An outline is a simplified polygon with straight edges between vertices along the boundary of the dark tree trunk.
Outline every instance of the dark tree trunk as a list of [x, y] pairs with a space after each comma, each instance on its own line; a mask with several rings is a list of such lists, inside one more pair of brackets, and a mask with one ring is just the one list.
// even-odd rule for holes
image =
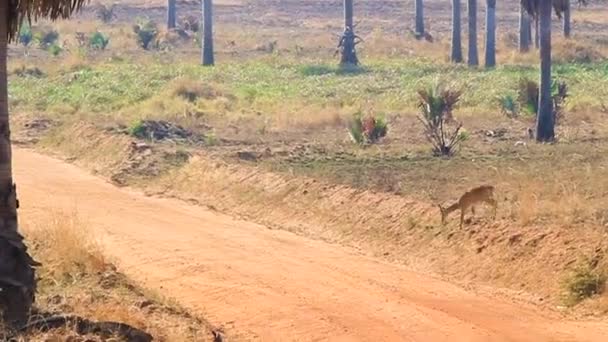
[[485, 62], [485, 66], [489, 68], [495, 67], [496, 63], [496, 0], [487, 0], [486, 19], [486, 39]]
[[530, 39], [530, 18], [526, 11], [524, 7], [520, 5], [519, 29], [519, 51], [523, 53], [529, 51]]
[[452, 0], [453, 11], [452, 12], [452, 27], [451, 50], [451, 61], [457, 63], [461, 63], [463, 60], [461, 42], [461, 4], [460, 0]]
[[203, 39], [202, 64], [205, 66], [209, 66], [214, 65], [214, 59], [213, 36], [213, 21], [212, 6], [213, 8], [212, 0], [203, 0]]
[[344, 27], [347, 28], [353, 28], [353, 0], [344, 0]]
[[13, 3], [9, 1], [0, 1], [0, 48], [0, 315], [0, 319], [14, 327], [18, 327], [25, 323], [29, 315], [29, 311], [33, 302], [36, 287], [34, 266], [36, 263], [31, 259], [23, 242], [23, 238], [18, 232], [17, 210], [18, 206], [16, 191], [12, 176], [12, 162], [9, 121], [8, 102], [7, 55], [8, 36], [6, 23], [10, 14], [8, 5]]
[[424, 27], [424, 19], [423, 0], [416, 0], [415, 3], [415, 35], [417, 39], [421, 39], [423, 37], [425, 32]]
[[542, 142], [549, 142], [554, 140], [554, 126], [553, 105], [551, 95], [551, 26], [552, 4], [550, 0], [540, 1], [539, 18], [540, 16], [540, 47], [541, 71], [539, 95], [539, 102], [537, 120], [537, 141]]
[[477, 34], [477, 0], [468, 0], [468, 25], [469, 29], [468, 36], [468, 66], [477, 66], [479, 63], [478, 57]]
[[167, 9], [167, 27], [168, 29], [172, 29], [176, 27], [176, 0], [168, 0]]
[[571, 4], [569, 0], [567, 2], [567, 7], [563, 15], [563, 33], [565, 38], [570, 38], [571, 34]]
[[357, 57], [356, 50], [356, 40], [357, 38], [354, 32], [353, 21], [353, 0], [344, 0], [344, 25], [345, 29], [340, 41], [339, 48], [341, 48], [341, 65], [358, 65], [359, 62]]
[[533, 22], [535, 28], [534, 31], [534, 44], [536, 49], [538, 49], [540, 45], [540, 24], [538, 19], [534, 19]]

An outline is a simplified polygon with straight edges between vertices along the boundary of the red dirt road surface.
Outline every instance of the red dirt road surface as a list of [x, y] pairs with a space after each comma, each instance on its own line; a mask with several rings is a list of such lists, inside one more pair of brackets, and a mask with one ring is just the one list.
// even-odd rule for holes
[[22, 149], [15, 149], [14, 164], [22, 208], [21, 214], [25, 222], [41, 222], [53, 210], [76, 211], [90, 229], [103, 240], [105, 249], [124, 272], [147, 287], [158, 289], [209, 320], [212, 324], [225, 327], [231, 340], [289, 341], [608, 341], [608, 322], [567, 322], [557, 314], [495, 298], [477, 295], [449, 283], [409, 271], [402, 267], [359, 255], [347, 249], [235, 219], [176, 200], [151, 198], [137, 192], [118, 188], [69, 164]]

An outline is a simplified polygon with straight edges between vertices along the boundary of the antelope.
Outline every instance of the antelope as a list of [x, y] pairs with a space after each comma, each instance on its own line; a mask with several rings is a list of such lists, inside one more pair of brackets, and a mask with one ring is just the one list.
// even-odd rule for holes
[[464, 215], [470, 207], [473, 216], [475, 213], [474, 205], [484, 203], [491, 205], [493, 208], [493, 216], [495, 219], [497, 206], [497, 202], [494, 198], [494, 187], [490, 185], [483, 185], [472, 189], [461, 196], [457, 202], [446, 208], [444, 208], [440, 205], [438, 205], [441, 213], [442, 220], [442, 224], [445, 224], [446, 219], [449, 214], [454, 211], [460, 209], [461, 213], [460, 222], [460, 228], [462, 228], [464, 220]]

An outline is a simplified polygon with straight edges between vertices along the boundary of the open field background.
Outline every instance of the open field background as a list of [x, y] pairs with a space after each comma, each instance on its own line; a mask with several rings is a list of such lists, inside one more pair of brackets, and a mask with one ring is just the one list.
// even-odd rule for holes
[[[517, 0], [498, 3], [498, 67], [491, 71], [447, 63], [451, 10], [446, 1], [425, 1], [425, 15], [434, 43], [415, 40], [409, 30], [413, 22], [413, 1], [355, 1], [356, 32], [365, 40], [359, 51], [362, 68], [342, 70], [333, 55], [342, 24], [341, 1], [215, 1], [216, 67], [199, 67], [200, 53], [195, 37], [179, 38], [167, 33], [164, 50], [145, 51], [137, 46], [131, 27], [140, 18], [148, 18], [163, 26], [165, 3], [160, 1], [128, 1], [116, 5], [116, 18], [108, 24], [98, 21], [91, 7], [68, 21], [38, 24], [33, 30], [55, 28], [64, 47], [57, 57], [33, 47], [12, 46], [10, 53], [10, 102], [17, 142], [58, 154], [120, 185], [140, 186], [152, 194], [173, 196], [313, 238], [354, 246], [361, 251], [459, 282], [489, 284], [517, 291], [535, 303], [553, 308], [573, 305], [571, 284], [584, 277], [604, 280], [608, 265], [604, 256], [608, 249], [608, 212], [605, 205], [608, 185], [608, 99], [608, 6], [595, 3], [573, 11], [573, 40], [561, 39], [559, 21], [554, 22], [554, 75], [569, 85], [565, 118], [557, 128], [558, 142], [553, 145], [538, 145], [527, 138], [527, 129], [535, 124], [532, 116], [509, 119], [499, 112], [498, 97], [516, 94], [521, 77], [537, 79], [537, 53], [517, 54]], [[438, 82], [464, 90], [455, 115], [468, 134], [460, 152], [450, 160], [432, 156], [417, 119], [417, 91]], [[481, 212], [461, 231], [455, 219], [443, 228], [435, 203], [450, 203], [471, 187], [486, 183], [497, 186], [500, 212], [493, 222]], [[347, 133], [347, 122], [357, 112], [386, 116], [389, 135], [379, 144], [363, 148], [351, 142]], [[135, 133], [144, 129], [145, 120], [163, 120], [182, 127], [184, 132], [155, 140], [137, 138]], [[111, 41], [104, 52], [77, 47], [74, 32], [93, 33], [96, 29], [108, 35]], [[608, 312], [608, 296], [599, 295], [576, 306], [572, 313], [602, 315]], [[178, 1], [177, 16], [200, 13], [200, 3]], [[483, 51], [484, 5], [480, 3], [480, 51]], [[466, 15], [463, 11], [463, 44], [466, 49]]]

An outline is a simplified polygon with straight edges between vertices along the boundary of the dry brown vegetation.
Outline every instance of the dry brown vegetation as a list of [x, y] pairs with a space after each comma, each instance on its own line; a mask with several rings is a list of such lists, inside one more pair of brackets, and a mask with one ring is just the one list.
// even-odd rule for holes
[[[159, 341], [203, 341], [212, 339], [210, 327], [207, 323], [193, 316], [172, 301], [156, 293], [138, 287], [112, 265], [105, 255], [102, 246], [87, 228], [87, 223], [79, 218], [76, 213], [55, 212], [45, 215], [45, 221], [27, 219], [24, 223], [24, 230], [32, 249], [32, 255], [44, 265], [38, 269], [38, 275], [41, 279], [38, 285], [37, 311], [58, 314], [76, 315], [98, 321], [116, 321], [126, 323], [149, 332]], [[55, 331], [44, 332], [34, 331], [19, 337], [18, 341], [95, 341], [108, 340], [95, 335], [80, 336], [69, 326]], [[36, 314], [31, 319], [38, 319]]]

